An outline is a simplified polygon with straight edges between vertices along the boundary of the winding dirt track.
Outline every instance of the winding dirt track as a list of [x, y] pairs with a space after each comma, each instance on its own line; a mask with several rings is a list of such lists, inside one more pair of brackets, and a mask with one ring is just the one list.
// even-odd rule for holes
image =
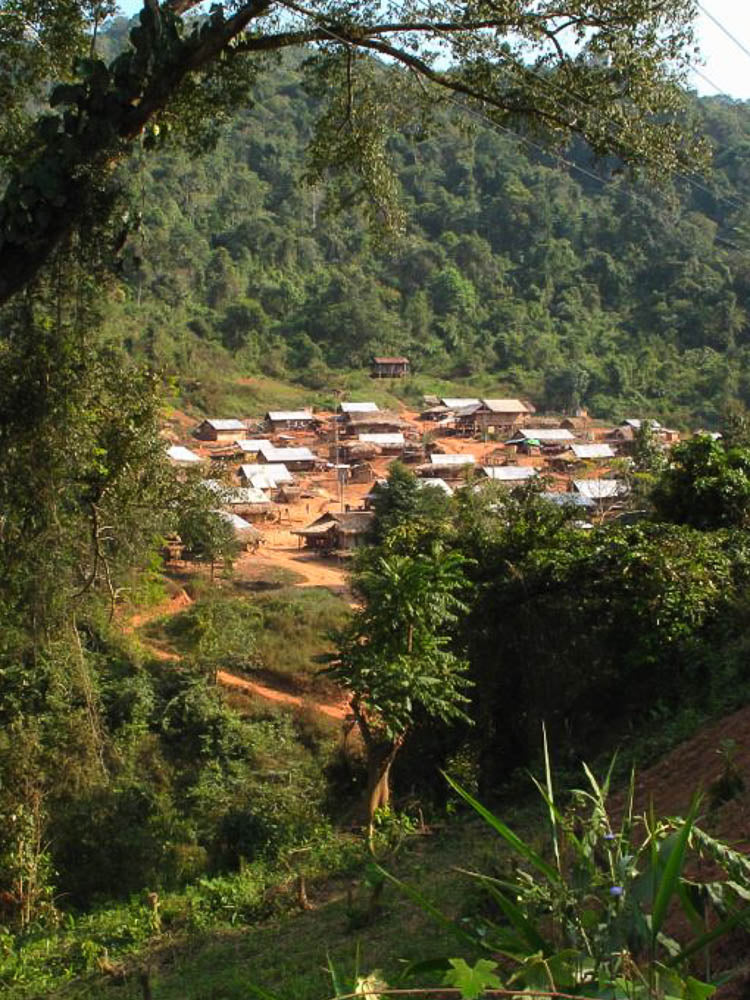
[[[319, 713], [342, 722], [348, 714], [346, 702], [331, 704], [313, 702], [266, 685], [259, 684], [225, 671], [218, 671], [217, 676], [218, 682], [224, 687], [237, 689], [269, 701], [294, 707], [308, 707]], [[192, 598], [183, 590], [170, 600], [144, 612], [132, 616], [124, 627], [124, 631], [131, 634], [138, 628], [153, 620], [169, 615], [177, 614], [192, 603]], [[140, 640], [155, 658], [164, 661], [176, 661], [180, 659], [179, 654], [162, 648], [154, 642], [140, 635]], [[343, 573], [338, 570], [338, 583], [345, 589]], [[299, 586], [318, 586], [322, 584], [306, 581]], [[278, 564], [277, 560], [273, 559], [274, 564]]]

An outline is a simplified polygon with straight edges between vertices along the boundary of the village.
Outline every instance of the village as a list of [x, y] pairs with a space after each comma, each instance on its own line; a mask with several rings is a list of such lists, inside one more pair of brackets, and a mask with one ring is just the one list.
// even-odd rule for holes
[[[242, 550], [279, 562], [290, 562], [316, 575], [310, 561], [339, 560], [367, 542], [376, 494], [394, 461], [405, 463], [425, 487], [439, 489], [450, 495], [461, 488], [481, 489], [490, 481], [510, 490], [535, 479], [541, 483], [542, 495], [552, 503], [573, 505], [579, 515], [576, 522], [582, 529], [627, 515], [630, 460], [642, 420], [632, 417], [615, 426], [592, 420], [582, 408], [571, 416], [544, 415], [526, 399], [425, 396], [421, 410], [383, 410], [369, 400], [340, 400], [335, 410], [270, 410], [262, 417], [211, 417], [188, 429], [167, 431], [169, 458], [176, 466], [202, 468], [206, 487], [216, 493], [216, 510], [231, 523]], [[393, 379], [409, 374], [408, 358], [373, 358], [373, 377]], [[680, 434], [650, 419], [655, 441], [665, 450], [679, 440]]]

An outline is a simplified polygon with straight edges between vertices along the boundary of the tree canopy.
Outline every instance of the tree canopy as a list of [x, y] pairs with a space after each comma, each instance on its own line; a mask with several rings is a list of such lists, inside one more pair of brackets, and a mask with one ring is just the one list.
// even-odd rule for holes
[[[192, 0], [146, 0], [127, 47], [110, 61], [99, 56], [92, 34], [110, 8], [103, 4], [68, 3], [53, 17], [45, 4], [8, 0], [0, 7], [2, 29], [14, 46], [5, 81], [26, 80], [26, 94], [43, 95], [51, 78], [62, 79], [49, 91], [50, 110], [28, 116], [16, 98], [2, 127], [16, 138], [0, 208], [0, 303], [27, 283], [76, 225], [88, 217], [110, 214], [116, 198], [110, 170], [139, 138], [154, 145], [171, 132], [209, 121], [248, 97], [248, 89], [268, 63], [268, 54], [299, 45], [313, 46], [306, 74], [328, 96], [312, 145], [313, 173], [333, 168], [364, 192], [380, 217], [397, 224], [391, 205], [387, 141], [398, 125], [429, 130], [434, 107], [455, 100], [499, 124], [530, 127], [558, 145], [580, 134], [596, 153], [614, 153], [631, 163], [668, 169], [679, 163], [694, 164], [697, 147], [680, 117], [684, 97], [679, 87], [692, 47], [693, 0], [623, 0], [603, 6], [594, 0], [532, 3], [443, 2], [376, 5], [261, 0], [213, 7], [208, 16], [197, 16]], [[65, 58], [40, 57], [36, 51], [48, 31], [53, 42], [67, 36], [65, 54], [75, 57], [73, 68], [64, 77]]]

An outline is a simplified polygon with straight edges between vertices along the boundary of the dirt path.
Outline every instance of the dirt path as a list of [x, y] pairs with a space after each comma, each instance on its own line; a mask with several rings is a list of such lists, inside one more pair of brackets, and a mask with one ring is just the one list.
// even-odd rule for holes
[[[225, 671], [218, 671], [217, 676], [218, 682], [224, 687], [237, 689], [275, 703], [296, 707], [308, 707], [319, 713], [340, 721], [345, 719], [349, 711], [345, 701], [338, 704], [317, 703], [241, 677]], [[172, 599], [147, 610], [133, 615], [123, 626], [123, 631], [127, 634], [132, 634], [138, 628], [163, 616], [176, 614], [194, 602], [184, 590], [180, 590]], [[152, 656], [161, 661], [177, 661], [181, 658], [178, 653], [166, 650], [144, 636], [139, 636], [140, 640]], [[326, 584], [314, 583], [306, 583], [301, 586], [318, 586]]]
[[267, 541], [258, 552], [240, 560], [235, 569], [241, 576], [244, 565], [257, 571], [258, 564], [287, 569], [304, 578], [292, 585], [305, 588], [310, 587], [324, 587], [339, 595], [347, 596], [349, 592], [347, 582], [347, 573], [341, 564], [332, 559], [325, 559], [299, 548], [296, 537], [288, 530], [278, 529], [266, 532]]
[[299, 707], [307, 706], [324, 715], [339, 720], [345, 719], [348, 713], [347, 707], [344, 702], [340, 705], [325, 704], [309, 702], [302, 698], [239, 677], [224, 671], [218, 671], [218, 682], [227, 687], [243, 690], [273, 702]]

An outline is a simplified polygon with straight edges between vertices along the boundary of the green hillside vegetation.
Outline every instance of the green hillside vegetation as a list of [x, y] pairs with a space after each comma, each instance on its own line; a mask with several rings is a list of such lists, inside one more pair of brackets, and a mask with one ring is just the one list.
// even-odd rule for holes
[[332, 212], [333, 184], [305, 184], [309, 165], [305, 150], [318, 109], [317, 100], [304, 92], [296, 65], [291, 56], [254, 92], [254, 105], [223, 132], [215, 150], [199, 159], [177, 151], [135, 158], [128, 166], [133, 199], [143, 214], [143, 227], [130, 243], [125, 268], [126, 286], [106, 308], [106, 328], [136, 356], [164, 365], [178, 376], [181, 400], [207, 413], [260, 413], [271, 404], [330, 403], [336, 386], [391, 401], [366, 377], [372, 353], [406, 353], [416, 376], [393, 390], [417, 406], [423, 392], [447, 391], [451, 385], [530, 397], [541, 407], [560, 411], [586, 404], [594, 415], [613, 419], [646, 411], [681, 426], [718, 425], [731, 402], [748, 403], [748, 313], [747, 180], [744, 156], [750, 113], [744, 104], [720, 98], [694, 100], [694, 114], [717, 150], [710, 178], [631, 182], [612, 160], [596, 166], [582, 144], [567, 151], [568, 163], [556, 161], [476, 118], [461, 125], [446, 115], [434, 138], [399, 137], [391, 143], [407, 225], [403, 235], [386, 240], [370, 229], [359, 211]]
[[[508, 48], [490, 49], [483, 21], [473, 32], [458, 82], [480, 84], [498, 125], [420, 97], [420, 84], [395, 63], [376, 60], [379, 26], [341, 26], [339, 4], [318, 5], [335, 22], [306, 33], [318, 53], [279, 41], [276, 15], [231, 34], [235, 8], [180, 21], [189, 5], [148, 2], [126, 52], [124, 21], [99, 34], [107, 5], [0, 3], [0, 183], [0, 989], [11, 1000], [84, 996], [317, 998], [382, 992], [357, 980], [357, 940], [364, 942], [359, 971], [401, 981], [405, 959], [439, 960], [402, 981], [455, 988], [467, 1000], [500, 983], [619, 1000], [704, 1000], [747, 949], [750, 866], [743, 854], [702, 830], [746, 807], [737, 746], [710, 747], [724, 771], [682, 819], [632, 815], [626, 791], [632, 765], [642, 765], [750, 698], [750, 421], [745, 104], [695, 99], [691, 113], [716, 146], [715, 172], [697, 186], [671, 170], [701, 162], [662, 64], [690, 45], [683, 0], [610, 5], [572, 1], [598, 44], [562, 71], [591, 91], [585, 113], [570, 94], [553, 101], [536, 73], [497, 99]], [[722, 439], [698, 433], [664, 457], [644, 430], [628, 475], [636, 489], [627, 516], [587, 525], [574, 506], [545, 499], [543, 481], [511, 491], [471, 478], [449, 498], [395, 462], [377, 491], [372, 535], [351, 562], [348, 587], [318, 588], [248, 552], [235, 572], [239, 545], [200, 477], [170, 465], [164, 450], [167, 413], [258, 416], [271, 406], [333, 403], [341, 389], [392, 406], [452, 387], [523, 396], [558, 412], [585, 405], [598, 417], [652, 415], [682, 426], [722, 426]], [[526, 126], [558, 114], [564, 159], [556, 161], [502, 130], [531, 99]], [[408, 353], [415, 373], [397, 384], [372, 384], [368, 358], [378, 352]], [[360, 125], [341, 135], [322, 100], [330, 82], [336, 113], [355, 102]], [[165, 542], [178, 533], [195, 559], [186, 569], [164, 563]], [[518, 4], [528, 42], [544, 45], [535, 2]], [[625, 158], [643, 169], [654, 156], [664, 184], [625, 176]], [[718, 865], [725, 884], [700, 882], [694, 851]], [[274, 62], [234, 57], [272, 43], [285, 50]], [[364, 89], [348, 86], [353, 48]], [[50, 33], [31, 45], [27, 15]], [[607, 108], [630, 109], [612, 135]], [[691, 766], [671, 780], [693, 783]], [[393, 156], [397, 183], [382, 167]]]

